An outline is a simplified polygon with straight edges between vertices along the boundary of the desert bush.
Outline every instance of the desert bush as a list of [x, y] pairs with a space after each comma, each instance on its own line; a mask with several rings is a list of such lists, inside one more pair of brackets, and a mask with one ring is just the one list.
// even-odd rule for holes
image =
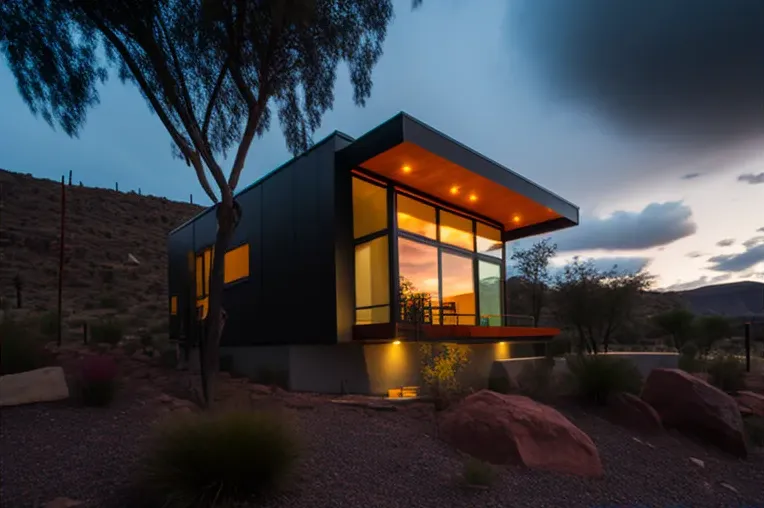
[[92, 406], [106, 406], [113, 400], [117, 385], [117, 367], [113, 358], [106, 356], [98, 355], [95, 355], [84, 358], [81, 365], [80, 380], [80, 388], [82, 401], [85, 405]]
[[470, 456], [463, 462], [462, 479], [466, 485], [488, 487], [494, 482], [497, 473], [491, 464]]
[[760, 447], [764, 447], [764, 418], [757, 416], [751, 416], [743, 419], [744, 427], [747, 438], [750, 444]]
[[421, 376], [426, 389], [433, 398], [437, 409], [444, 409], [459, 393], [461, 389], [458, 376], [469, 364], [469, 347], [456, 344], [444, 344], [436, 345], [428, 343], [422, 343], [419, 348], [422, 359]]
[[0, 375], [13, 374], [32, 370], [50, 365], [53, 361], [52, 355], [46, 351], [36, 336], [29, 332], [29, 328], [23, 323], [16, 321], [7, 311], [0, 319]]
[[47, 338], [52, 338], [56, 337], [58, 333], [59, 323], [58, 313], [53, 311], [48, 311], [41, 315], [39, 319], [39, 329], [42, 334]]
[[678, 367], [683, 370], [690, 373], [699, 372], [704, 369], [704, 361], [698, 357], [699, 349], [693, 341], [688, 341], [682, 346], [678, 362]]
[[116, 345], [123, 338], [123, 327], [121, 323], [114, 318], [105, 318], [90, 325], [90, 335], [92, 342], [97, 344], [104, 343], [112, 345]]
[[575, 383], [577, 393], [584, 402], [600, 405], [605, 405], [612, 394], [624, 392], [636, 394], [640, 392], [643, 380], [641, 374], [635, 364], [626, 358], [620, 358], [604, 355], [572, 355], [567, 357], [567, 365]]
[[745, 388], [745, 366], [743, 362], [736, 357], [724, 355], [713, 358], [707, 364], [707, 370], [709, 377], [709, 382], [713, 385], [727, 392], [735, 392]]
[[204, 506], [249, 499], [278, 487], [292, 469], [296, 461], [298, 446], [290, 427], [273, 413], [257, 412], [233, 412], [229, 413], [208, 413], [172, 419], [161, 425], [151, 442], [141, 477], [142, 488], [150, 497], [160, 499], [164, 507], [178, 507]]

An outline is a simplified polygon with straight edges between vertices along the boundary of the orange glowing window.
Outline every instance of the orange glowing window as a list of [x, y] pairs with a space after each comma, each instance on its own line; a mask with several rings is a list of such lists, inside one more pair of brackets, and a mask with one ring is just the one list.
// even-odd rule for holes
[[224, 267], [224, 283], [228, 284], [239, 280], [249, 276], [249, 244], [244, 244], [227, 252], [225, 256]]
[[472, 251], [474, 251], [472, 225], [473, 224], [471, 220], [445, 211], [441, 211], [440, 216], [440, 241], [455, 246]]
[[170, 300], [170, 314], [173, 315], [177, 315], [177, 313], [178, 301], [177, 296], [172, 296]]
[[204, 295], [204, 272], [203, 255], [197, 255], [196, 258], [195, 275], [196, 273], [196, 294], [197, 298], [202, 298]]

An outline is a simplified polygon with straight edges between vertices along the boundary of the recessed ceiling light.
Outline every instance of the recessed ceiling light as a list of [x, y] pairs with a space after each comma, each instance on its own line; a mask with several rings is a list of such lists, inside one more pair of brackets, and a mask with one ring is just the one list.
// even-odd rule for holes
[[402, 171], [405, 173], [410, 173], [412, 170], [411, 166], [405, 165], [402, 167]]
[[478, 198], [477, 197], [475, 194], [470, 194], [469, 199], [472, 203], [473, 202], [477, 201]]
[[453, 195], [455, 195], [459, 193], [459, 187], [455, 185], [450, 188], [450, 193]]
[[513, 222], [517, 224], [520, 223], [521, 219], [519, 215], [514, 215], [512, 219]]

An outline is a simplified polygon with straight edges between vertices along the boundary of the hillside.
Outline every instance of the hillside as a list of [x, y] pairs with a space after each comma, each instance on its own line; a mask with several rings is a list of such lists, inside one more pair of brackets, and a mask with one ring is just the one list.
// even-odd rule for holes
[[[169, 231], [200, 211], [201, 207], [160, 198], [75, 185], [66, 187], [67, 213], [65, 224], [65, 261], [63, 291], [63, 306], [67, 320], [73, 326], [78, 321], [106, 314], [119, 314], [129, 332], [144, 328], [160, 333], [165, 330], [167, 302], [166, 275], [166, 239]], [[17, 306], [13, 279], [18, 273], [23, 281], [22, 311], [51, 311], [56, 310], [59, 249], [60, 201], [60, 183], [27, 175], [0, 170], [1, 203], [0, 218], [0, 297], [11, 307]], [[140, 264], [128, 263], [129, 254], [133, 255]]]
[[720, 314], [735, 317], [764, 316], [764, 283], [749, 281], [707, 286], [677, 293], [690, 309], [697, 314]]

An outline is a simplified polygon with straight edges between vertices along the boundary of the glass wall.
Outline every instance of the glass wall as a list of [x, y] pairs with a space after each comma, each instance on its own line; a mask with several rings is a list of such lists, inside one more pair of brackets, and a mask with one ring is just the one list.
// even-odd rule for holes
[[356, 324], [385, 323], [390, 321], [390, 292], [388, 236], [383, 236], [355, 246], [355, 272]]
[[478, 260], [478, 281], [479, 279], [478, 297], [480, 308], [481, 325], [498, 326], [502, 324], [501, 313], [501, 272], [500, 265], [496, 263]]
[[474, 282], [473, 261], [471, 257], [443, 252], [441, 260], [442, 272], [443, 324], [453, 325], [457, 324], [464, 325], [475, 325], [475, 301]]
[[357, 239], [387, 228], [387, 189], [356, 177], [352, 178], [354, 238]]
[[398, 228], [401, 230], [428, 238], [434, 240], [437, 238], [436, 216], [436, 211], [434, 207], [408, 197], [407, 196], [398, 194], [396, 200]]

